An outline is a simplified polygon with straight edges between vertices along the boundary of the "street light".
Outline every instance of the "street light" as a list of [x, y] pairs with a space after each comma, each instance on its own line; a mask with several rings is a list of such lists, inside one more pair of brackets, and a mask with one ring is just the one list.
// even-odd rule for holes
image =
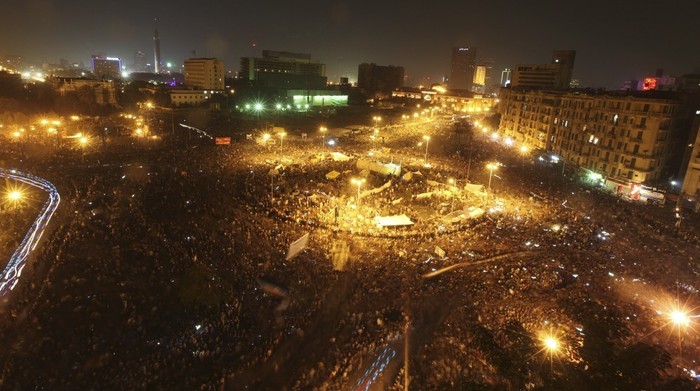
[[359, 206], [361, 185], [366, 182], [366, 179], [362, 178], [360, 179], [356, 178], [352, 178], [354, 179], [351, 179], [351, 183], [357, 186], [357, 206], [358, 204]]
[[520, 148], [521, 160], [521, 168], [524, 167], [524, 158], [528, 151], [528, 147], [524, 145], [523, 144]]
[[286, 135], [286, 132], [281, 132], [279, 133], [280, 139], [280, 150], [282, 150], [283, 146], [283, 140]]
[[426, 142], [425, 143], [425, 148], [424, 161], [427, 165], [427, 159], [428, 149], [430, 138], [430, 136], [426, 135], [424, 135], [423, 138]]
[[377, 127], [378, 123], [381, 122], [382, 119], [381, 116], [373, 116], [374, 126]]
[[324, 147], [325, 143], [325, 132], [328, 130], [327, 127], [323, 126], [322, 125], [319, 129], [322, 135], [322, 147]]
[[20, 201], [23, 197], [23, 193], [19, 190], [11, 190], [7, 192], [6, 196], [7, 200], [12, 201], [10, 202], [16, 203]]
[[488, 190], [489, 192], [491, 188], [491, 183], [492, 179], [493, 171], [498, 168], [498, 164], [496, 163], [488, 163], [486, 167], [488, 170], [489, 168], [490, 175], [489, 173]]
[[[454, 187], [457, 187], [457, 180], [453, 178], [449, 178], [448, 181], [449, 184]], [[454, 209], [454, 202], [455, 196], [453, 192], [451, 199], [451, 213]], [[452, 189], [450, 189], [450, 192], [452, 192]], [[459, 187], [458, 190], [459, 192]]]

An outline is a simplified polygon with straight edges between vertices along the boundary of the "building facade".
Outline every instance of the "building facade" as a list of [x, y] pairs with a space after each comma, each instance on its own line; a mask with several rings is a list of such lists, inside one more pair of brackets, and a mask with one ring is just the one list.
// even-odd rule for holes
[[100, 105], [117, 105], [116, 89], [113, 81], [107, 81], [81, 78], [55, 77], [51, 81], [51, 82], [61, 96], [71, 93], [77, 93], [83, 91], [88, 91], [94, 95], [95, 102]]
[[311, 59], [311, 54], [263, 50], [262, 58], [247, 57], [241, 58], [239, 77], [245, 79], [256, 82], [258, 86], [282, 89], [323, 89], [327, 86], [326, 65]]
[[453, 47], [452, 51], [451, 68], [448, 84], [449, 89], [472, 91], [473, 83], [476, 65], [476, 47]]
[[568, 89], [572, 80], [575, 55], [575, 51], [571, 50], [554, 50], [552, 57], [552, 62], [548, 64], [537, 64], [517, 65], [514, 69], [512, 75], [511, 86], [515, 87], [532, 89], [536, 88], [549, 89]]
[[121, 72], [122, 68], [120, 59], [112, 57], [92, 56], [92, 71], [95, 76], [100, 79], [111, 80], [119, 79], [121, 76]]
[[382, 66], [371, 63], [364, 63], [359, 65], [358, 70], [358, 86], [363, 92], [368, 94], [381, 93], [388, 93], [403, 86], [403, 81], [405, 72], [403, 67], [397, 66]]
[[225, 89], [224, 80], [225, 76], [224, 63], [216, 58], [191, 58], [184, 61], [184, 69], [185, 85], [192, 88], [206, 90], [214, 90], [219, 91]]
[[676, 137], [680, 136], [684, 115], [680, 101], [671, 95], [661, 95], [618, 93], [595, 93], [510, 89], [501, 89], [499, 110], [502, 115], [499, 130], [516, 141], [521, 142], [530, 147], [548, 151], [563, 159], [565, 163], [585, 168], [604, 177], [610, 188], [623, 192], [634, 192], [634, 185], [659, 181], [668, 169], [668, 163]]
[[694, 203], [696, 211], [700, 211], [700, 110], [696, 110], [691, 133], [695, 135], [694, 139], [688, 146], [692, 148], [685, 173], [681, 190], [681, 196], [686, 199]]

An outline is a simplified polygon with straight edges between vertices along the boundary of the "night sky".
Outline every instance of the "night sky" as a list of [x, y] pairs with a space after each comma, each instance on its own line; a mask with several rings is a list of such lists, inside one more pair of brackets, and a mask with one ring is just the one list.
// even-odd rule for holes
[[580, 79], [582, 86], [619, 88], [624, 81], [650, 75], [659, 67], [671, 76], [700, 71], [700, 2], [693, 0], [645, 1], [610, 0], [606, 1], [514, 1], [496, 0], [468, 1], [462, 0], [404, 1], [366, 0], [344, 1], [260, 1], [256, 0], [134, 1], [27, 0], [8, 2], [1, 6], [0, 55], [20, 55], [29, 61], [57, 63], [60, 57], [89, 64], [90, 54], [97, 53], [121, 57], [127, 66], [132, 64], [135, 50], [144, 51], [152, 63], [154, 18], [160, 31], [163, 61], [179, 64], [195, 50], [197, 56], [221, 57], [229, 70], [237, 70], [240, 56], [260, 55], [263, 49], [304, 52], [326, 64], [329, 80], [334, 81], [343, 74], [355, 80], [358, 64], [362, 62], [404, 66], [413, 83], [438, 81], [448, 73], [452, 46], [464, 45], [477, 46], [478, 58], [494, 60], [494, 78], [500, 79], [500, 70], [521, 63], [549, 63], [552, 49], [573, 49], [577, 51], [574, 78]]

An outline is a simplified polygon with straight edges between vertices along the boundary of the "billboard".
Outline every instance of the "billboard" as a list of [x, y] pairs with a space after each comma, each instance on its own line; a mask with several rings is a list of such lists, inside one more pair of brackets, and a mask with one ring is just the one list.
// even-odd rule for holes
[[657, 79], [655, 78], [644, 78], [642, 88], [643, 91], [654, 90], [657, 88]]
[[230, 145], [231, 143], [231, 137], [215, 137], [215, 144], [218, 145]]

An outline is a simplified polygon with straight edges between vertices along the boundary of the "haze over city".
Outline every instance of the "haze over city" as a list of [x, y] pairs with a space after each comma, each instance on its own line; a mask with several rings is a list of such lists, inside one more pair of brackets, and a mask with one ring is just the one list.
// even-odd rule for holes
[[677, 0], [663, 3], [652, 1], [604, 1], [566, 2], [546, 0], [533, 2], [493, 1], [408, 1], [396, 2], [374, 1], [339, 1], [271, 2], [205, 0], [196, 2], [168, 1], [143, 2], [127, 0], [118, 3], [45, 0], [32, 0], [4, 8], [0, 28], [0, 47], [8, 54], [20, 55], [35, 62], [58, 62], [59, 58], [88, 63], [91, 55], [102, 53], [131, 61], [136, 50], [152, 53], [152, 35], [156, 25], [160, 31], [163, 59], [178, 66], [195, 51], [197, 56], [222, 58], [230, 70], [237, 71], [238, 58], [258, 54], [264, 49], [310, 53], [328, 67], [328, 76], [334, 81], [343, 75], [355, 80], [358, 63], [369, 62], [404, 66], [409, 79], [419, 83], [440, 82], [449, 72], [451, 46], [477, 46], [479, 59], [493, 59], [496, 72], [519, 64], [541, 63], [553, 49], [575, 49], [578, 54], [574, 77], [585, 86], [618, 89], [625, 80], [638, 79], [659, 69], [674, 75], [690, 74], [700, 66], [700, 52], [691, 44], [700, 34], [700, 26], [697, 22], [700, 6], [697, 2]]

